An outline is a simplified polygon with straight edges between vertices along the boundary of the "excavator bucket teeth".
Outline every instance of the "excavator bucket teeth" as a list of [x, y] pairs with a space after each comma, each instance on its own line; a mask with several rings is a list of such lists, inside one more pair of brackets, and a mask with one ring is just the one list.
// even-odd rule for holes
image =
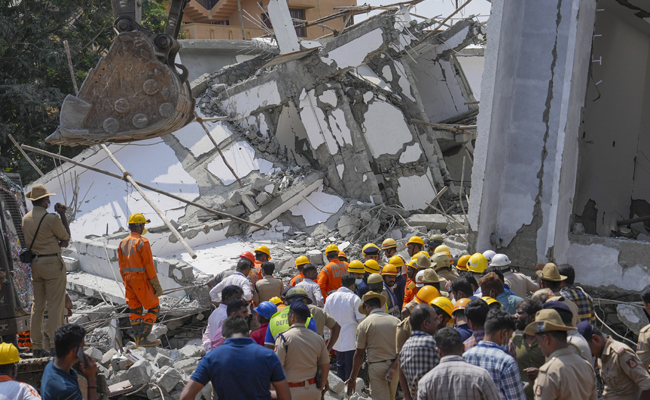
[[60, 114], [60, 124], [57, 130], [45, 139], [47, 143], [74, 146], [79, 145], [92, 145], [107, 142], [128, 142], [162, 136], [178, 130], [193, 120], [195, 104], [188, 81], [183, 82], [177, 73], [169, 66], [163, 63], [156, 57], [154, 45], [144, 33], [137, 31], [119, 33], [107, 55], [100, 60], [95, 68], [91, 69], [77, 96], [68, 95], [64, 101]]

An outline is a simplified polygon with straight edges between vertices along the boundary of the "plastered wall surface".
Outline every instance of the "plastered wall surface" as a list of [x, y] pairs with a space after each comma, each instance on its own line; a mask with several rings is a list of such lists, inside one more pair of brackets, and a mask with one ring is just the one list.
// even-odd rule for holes
[[584, 98], [595, 9], [593, 2], [575, 0], [553, 2], [553, 8], [546, 2], [525, 1], [519, 2], [493, 2], [493, 16], [489, 22], [479, 127], [472, 178], [472, 198], [470, 202], [470, 222], [477, 233], [475, 245], [478, 251], [493, 248], [508, 254], [521, 265], [563, 258], [566, 254], [554, 255], [554, 248], [560, 242], [567, 246], [571, 200], [577, 164], [577, 153], [569, 144], [576, 141], [578, 133], [579, 109], [571, 104]]
[[[647, 205], [650, 200], [650, 118], [647, 111], [650, 106], [650, 72], [648, 68], [648, 58], [650, 54], [650, 29], [645, 28], [644, 24], [633, 24], [638, 18], [634, 16], [618, 15], [617, 10], [622, 6], [608, 4], [597, 14], [596, 27], [592, 59], [601, 60], [592, 65], [592, 75], [586, 97], [586, 107], [581, 128], [580, 147], [580, 163], [575, 205], [576, 220], [583, 224], [587, 233], [609, 236], [612, 231], [617, 229], [617, 221], [647, 214], [650, 206], [635, 208], [632, 204], [633, 200]], [[596, 210], [585, 210], [589, 207]]]

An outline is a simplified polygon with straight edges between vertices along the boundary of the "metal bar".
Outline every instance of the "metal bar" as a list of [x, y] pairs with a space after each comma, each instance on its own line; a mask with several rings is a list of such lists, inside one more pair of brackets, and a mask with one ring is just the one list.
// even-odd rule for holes
[[44, 174], [36, 165], [26, 153], [20, 146], [13, 136], [10, 134], [7, 135], [12, 142], [18, 149], [28, 162], [40, 175], [40, 176], [44, 176]]
[[[140, 182], [136, 181], [137, 184], [144, 188], [169, 197], [174, 199], [197, 207], [215, 214], [219, 216], [227, 218], [246, 224], [266, 230], [270, 229], [263, 225], [237, 217], [233, 215], [212, 209], [198, 203], [191, 201]], [[40, 154], [57, 158], [61, 160], [87, 169], [96, 172], [121, 180], [125, 180], [123, 176], [82, 163], [76, 161], [66, 157], [62, 156], [40, 149], [26, 145], [22, 145], [22, 148]]]
[[218, 144], [209, 131], [203, 122], [202, 118], [201, 118], [197, 115], [196, 114], [196, 119], [201, 125], [209, 138], [218, 151], [221, 157], [225, 164], [229, 169], [238, 182], [241, 187], [243, 187], [243, 183], [242, 182], [226, 159], [220, 148]]

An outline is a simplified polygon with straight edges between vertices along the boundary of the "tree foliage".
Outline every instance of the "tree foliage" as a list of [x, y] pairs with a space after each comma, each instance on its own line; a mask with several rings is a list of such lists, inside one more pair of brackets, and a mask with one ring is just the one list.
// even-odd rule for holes
[[[111, 0], [1, 0], [0, 5], [0, 163], [3, 170], [20, 173], [24, 182], [29, 182], [39, 177], [7, 137], [11, 133], [18, 142], [58, 153], [59, 147], [46, 144], [44, 139], [55, 130], [59, 123], [59, 109], [66, 95], [75, 93], [63, 42], [68, 41], [77, 83], [80, 87], [88, 72], [109, 49], [114, 37]], [[154, 0], [143, 0], [143, 25], [156, 32], [163, 32], [167, 14], [165, 5]], [[54, 168], [52, 159], [31, 153], [30, 156], [44, 173]], [[62, 146], [61, 155], [74, 156], [84, 148]]]

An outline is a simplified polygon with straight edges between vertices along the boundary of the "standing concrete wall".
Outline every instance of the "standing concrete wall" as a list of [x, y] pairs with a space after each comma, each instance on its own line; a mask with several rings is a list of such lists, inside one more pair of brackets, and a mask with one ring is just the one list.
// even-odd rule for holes
[[558, 0], [554, 2], [529, 0], [510, 2], [494, 0], [488, 27], [484, 76], [481, 94], [481, 109], [478, 121], [478, 133], [472, 179], [472, 197], [470, 201], [470, 224], [474, 232], [473, 245], [480, 251], [490, 248], [509, 254], [516, 264], [525, 265], [552, 260], [561, 263], [566, 261], [566, 251], [569, 245], [568, 234], [578, 161], [577, 142], [581, 106], [584, 100], [589, 65], [596, 4], [590, 0]]

